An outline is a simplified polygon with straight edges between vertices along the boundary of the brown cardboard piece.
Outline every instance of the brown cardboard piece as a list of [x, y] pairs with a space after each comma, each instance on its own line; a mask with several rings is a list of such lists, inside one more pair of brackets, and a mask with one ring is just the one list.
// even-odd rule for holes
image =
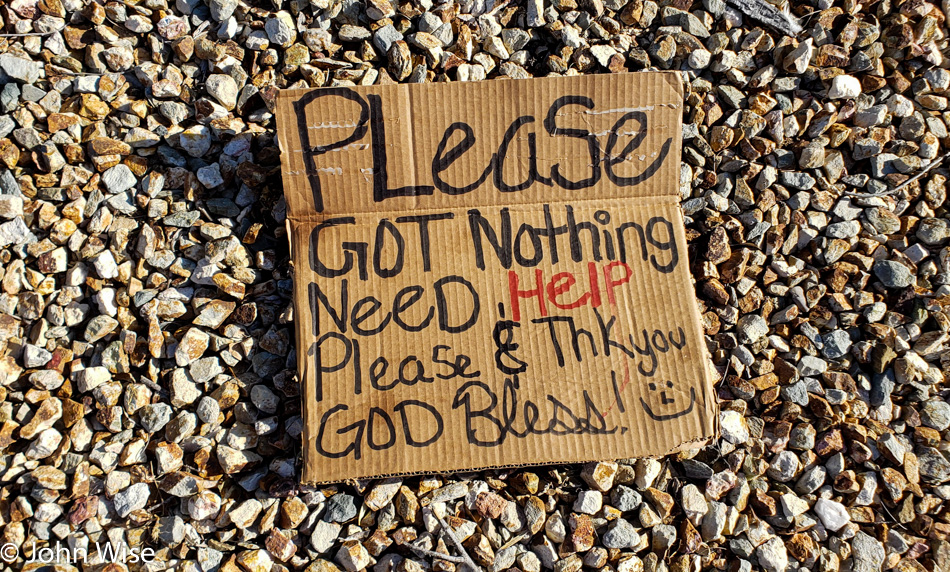
[[359, 477], [660, 455], [703, 443], [717, 433], [717, 408], [688, 264], [684, 225], [679, 205], [682, 87], [677, 74], [662, 72], [463, 83], [373, 86], [281, 91], [277, 101], [278, 129], [294, 269], [297, 352], [304, 417], [304, 482], [325, 482]]

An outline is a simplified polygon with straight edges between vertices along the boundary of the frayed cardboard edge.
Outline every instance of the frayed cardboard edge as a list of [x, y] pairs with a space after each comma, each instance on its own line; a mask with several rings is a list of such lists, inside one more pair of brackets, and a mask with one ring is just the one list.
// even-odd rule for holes
[[[589, 459], [527, 463], [513, 463], [456, 469], [448, 471], [423, 471], [388, 473], [355, 477], [351, 479], [329, 480], [300, 481], [300, 485], [315, 486], [344, 483], [348, 480], [374, 480], [397, 477], [407, 477], [433, 475], [446, 475], [492, 471], [497, 470], [537, 467], [569, 466], [601, 461], [617, 462], [618, 458], [591, 458]], [[645, 455], [636, 459], [644, 458], [660, 459], [685, 450], [697, 449], [705, 446], [712, 442], [716, 437], [710, 436], [687, 441], [676, 446], [666, 453], [653, 455]]]
[[[306, 486], [314, 486], [343, 483], [349, 480], [375, 480], [396, 477], [407, 477], [433, 475], [447, 475], [509, 469], [536, 467], [567, 466], [604, 461], [616, 462], [619, 458], [587, 458], [579, 460], [569, 460], [538, 462], [515, 463], [469, 467], [444, 471], [413, 471], [377, 474], [354, 477], [350, 479], [326, 480], [300, 480], [299, 484]], [[701, 448], [713, 442], [718, 437], [718, 413], [714, 417], [714, 434], [685, 441], [673, 447], [664, 453], [637, 457], [645, 459], [649, 458], [658, 459], [683, 451]]]

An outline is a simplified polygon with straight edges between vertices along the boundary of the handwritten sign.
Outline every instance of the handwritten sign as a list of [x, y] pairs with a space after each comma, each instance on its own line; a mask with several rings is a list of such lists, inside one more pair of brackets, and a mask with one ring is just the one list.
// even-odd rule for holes
[[716, 407], [688, 265], [683, 220], [678, 204], [683, 90], [675, 73], [641, 73], [506, 81], [285, 90], [278, 98], [278, 128], [294, 266], [297, 350], [304, 416], [304, 482], [323, 482], [358, 477], [657, 455], [700, 444], [716, 434]]

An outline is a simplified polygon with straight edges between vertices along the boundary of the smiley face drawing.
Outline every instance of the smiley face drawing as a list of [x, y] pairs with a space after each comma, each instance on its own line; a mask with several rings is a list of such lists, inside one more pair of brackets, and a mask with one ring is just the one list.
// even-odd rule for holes
[[[658, 407], [660, 413], [655, 412], [653, 408], [641, 397], [640, 402], [643, 409], [651, 418], [657, 421], [665, 421], [677, 418], [690, 413], [695, 405], [696, 399], [695, 387], [690, 389], [690, 401], [688, 405], [685, 409], [681, 408], [677, 411], [670, 412], [670, 409], [676, 408], [677, 400], [668, 396], [667, 389], [673, 389], [673, 383], [670, 379], [665, 382], [666, 388], [660, 390], [660, 403], [663, 407]], [[658, 389], [657, 383], [650, 382], [649, 386], [650, 391], [655, 393]]]

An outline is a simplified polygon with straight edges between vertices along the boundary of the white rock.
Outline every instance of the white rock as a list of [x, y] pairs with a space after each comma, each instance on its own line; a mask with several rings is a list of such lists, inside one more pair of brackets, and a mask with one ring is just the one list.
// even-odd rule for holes
[[850, 515], [844, 505], [840, 503], [822, 498], [819, 498], [815, 503], [814, 508], [814, 512], [818, 515], [826, 529], [836, 532], [850, 522]]
[[205, 86], [209, 94], [213, 97], [227, 109], [232, 110], [236, 106], [238, 93], [238, 86], [234, 79], [230, 76], [225, 74], [213, 74], [207, 77]]
[[198, 521], [210, 518], [214, 518], [218, 513], [221, 507], [221, 497], [212, 491], [204, 491], [189, 498], [187, 504], [187, 508], [191, 518]]
[[545, 23], [544, 14], [543, 0], [529, 0], [526, 7], [527, 17], [527, 26], [533, 28], [544, 26]]
[[487, 39], [483, 47], [485, 51], [503, 61], [508, 59], [510, 55], [500, 37], [495, 36]]
[[197, 400], [201, 396], [201, 392], [187, 374], [184, 369], [176, 369], [172, 375], [170, 396], [172, 406], [178, 408], [183, 408]]
[[888, 110], [886, 105], [880, 104], [856, 112], [853, 121], [857, 126], [866, 128], [881, 124], [887, 116]]
[[88, 275], [88, 267], [82, 263], [77, 263], [67, 271], [65, 279], [65, 286], [80, 286], [84, 284]]
[[220, 413], [220, 405], [215, 399], [209, 396], [204, 396], [201, 399], [197, 408], [196, 413], [201, 421], [207, 423], [212, 423], [217, 421]]
[[704, 69], [709, 66], [711, 59], [711, 53], [704, 49], [696, 49], [698, 50], [693, 50], [687, 58], [687, 62], [690, 67], [697, 70]]
[[128, 17], [124, 24], [125, 27], [130, 31], [137, 34], [145, 34], [151, 31], [154, 28], [151, 22], [147, 17], [140, 15], [133, 15]]
[[118, 307], [116, 303], [116, 290], [113, 288], [103, 288], [95, 297], [100, 313], [115, 317], [118, 311]]
[[9, 53], [0, 54], [0, 69], [11, 78], [18, 80], [23, 83], [34, 85], [43, 73], [43, 64], [41, 62], [19, 57]]
[[32, 385], [38, 389], [50, 391], [59, 388], [64, 382], [64, 378], [57, 370], [38, 370], [29, 375], [29, 380]]
[[781, 496], [781, 500], [782, 509], [787, 518], [793, 518], [808, 511], [809, 506], [807, 501], [791, 493], [787, 493]]
[[635, 466], [635, 486], [640, 490], [651, 487], [658, 476], [662, 469], [662, 465], [658, 460], [650, 458], [638, 459]]
[[112, 252], [108, 250], [105, 250], [101, 252], [92, 260], [93, 266], [101, 279], [111, 279], [118, 276], [118, 266]]
[[368, 552], [364, 546], [358, 540], [349, 540], [344, 542], [336, 554], [336, 561], [348, 572], [356, 572], [365, 568], [370, 564], [371, 560]]
[[201, 157], [210, 150], [211, 142], [211, 133], [209, 127], [202, 125], [195, 125], [183, 131], [179, 137], [179, 144], [183, 150], [193, 157]]
[[99, 83], [99, 77], [90, 75], [91, 76], [80, 76], [75, 78], [73, 82], [73, 88], [75, 93], [93, 93], [97, 92]]
[[200, 285], [215, 286], [213, 276], [221, 271], [220, 267], [216, 264], [211, 262], [206, 256], [197, 262], [196, 267], [192, 272], [190, 279], [193, 282]]
[[807, 377], [821, 375], [827, 370], [827, 362], [819, 357], [805, 355], [799, 361], [798, 368], [801, 374], [802, 375]]
[[728, 505], [715, 501], [709, 502], [709, 511], [704, 515], [700, 529], [703, 539], [707, 541], [713, 541], [721, 538], [722, 534], [727, 522]]
[[43, 523], [51, 523], [56, 521], [63, 513], [63, 508], [55, 503], [41, 503], [36, 509], [33, 516], [34, 520]]
[[64, 438], [56, 429], [50, 428], [43, 431], [30, 445], [25, 454], [28, 459], [42, 459], [50, 456], [59, 446]]
[[[213, 18], [218, 21], [226, 20], [231, 17], [237, 6], [237, 0], [212, 0], [207, 3], [210, 9], [210, 13]], [[191, 14], [191, 9], [187, 10], [181, 10], [187, 14]]]
[[77, 388], [81, 394], [92, 390], [111, 379], [111, 374], [107, 368], [103, 366], [94, 366], [83, 369], [79, 373], [77, 383]]
[[862, 91], [860, 81], [856, 78], [852, 76], [843, 74], [833, 77], [832, 84], [828, 92], [829, 99], [845, 99], [854, 98], [861, 94]]
[[586, 43], [586, 42], [575, 27], [567, 24], [562, 30], [561, 35], [561, 40], [565, 46], [576, 49], [583, 47]]
[[330, 549], [339, 536], [342, 526], [336, 523], [331, 523], [321, 520], [316, 525], [310, 539], [310, 545], [317, 553], [325, 553]]
[[740, 318], [736, 326], [737, 333], [740, 343], [754, 343], [767, 335], [769, 330], [768, 324], [763, 317], [757, 314], [747, 314]]
[[204, 186], [209, 189], [217, 187], [223, 184], [224, 182], [220, 172], [220, 167], [219, 163], [214, 163], [208, 166], [199, 168], [196, 174], [198, 181]]
[[588, 490], [580, 492], [573, 506], [573, 511], [590, 515], [596, 514], [603, 506], [603, 494], [598, 491]]
[[262, 503], [255, 499], [249, 499], [231, 509], [228, 514], [233, 524], [240, 529], [245, 529], [251, 527], [257, 519], [263, 509]]
[[44, 366], [52, 357], [52, 353], [44, 348], [30, 344], [25, 344], [23, 351], [23, 364], [25, 368], [39, 368]]
[[0, 248], [6, 247], [12, 244], [17, 245], [36, 242], [36, 238], [24, 221], [22, 215], [0, 225]]
[[912, 100], [900, 94], [893, 94], [887, 99], [886, 104], [889, 112], [896, 117], [907, 117], [913, 114], [914, 110], [914, 104]]
[[265, 30], [271, 42], [282, 47], [286, 47], [293, 43], [296, 38], [296, 33], [292, 16], [287, 11], [281, 11], [274, 18], [268, 19], [265, 25]]
[[600, 44], [590, 48], [591, 53], [597, 60], [600, 65], [606, 68], [609, 67], [610, 59], [617, 53], [615, 49], [608, 45]]
[[756, 549], [756, 556], [761, 566], [768, 572], [785, 572], [788, 565], [788, 560], [787, 551], [784, 543], [780, 537], [772, 537]]
[[802, 42], [787, 55], [784, 60], [784, 66], [787, 71], [796, 74], [802, 74], [807, 68], [814, 53], [814, 43], [812, 38], [809, 38]]
[[749, 441], [750, 435], [747, 424], [744, 417], [740, 412], [732, 410], [720, 411], [720, 428], [723, 439], [731, 443], [737, 445]]
[[23, 216], [23, 198], [18, 196], [10, 195], [0, 195], [0, 217], [8, 220]]
[[687, 518], [695, 525], [699, 525], [703, 517], [709, 510], [709, 506], [703, 494], [696, 485], [690, 484], [686, 484], [681, 490], [680, 494], [682, 507]]
[[104, 172], [101, 179], [106, 188], [109, 193], [114, 194], [123, 192], [134, 187], [137, 181], [135, 176], [129, 168], [124, 164], [120, 163]]
[[124, 518], [135, 510], [145, 508], [150, 494], [149, 487], [145, 482], [132, 485], [116, 494], [113, 500], [116, 512], [120, 518]]
[[[402, 478], [385, 479], [376, 484], [369, 492], [364, 499], [364, 505], [371, 510], [376, 511], [380, 510], [391, 501], [399, 490], [402, 484]], [[471, 493], [465, 497], [468, 502], [468, 497]]]

